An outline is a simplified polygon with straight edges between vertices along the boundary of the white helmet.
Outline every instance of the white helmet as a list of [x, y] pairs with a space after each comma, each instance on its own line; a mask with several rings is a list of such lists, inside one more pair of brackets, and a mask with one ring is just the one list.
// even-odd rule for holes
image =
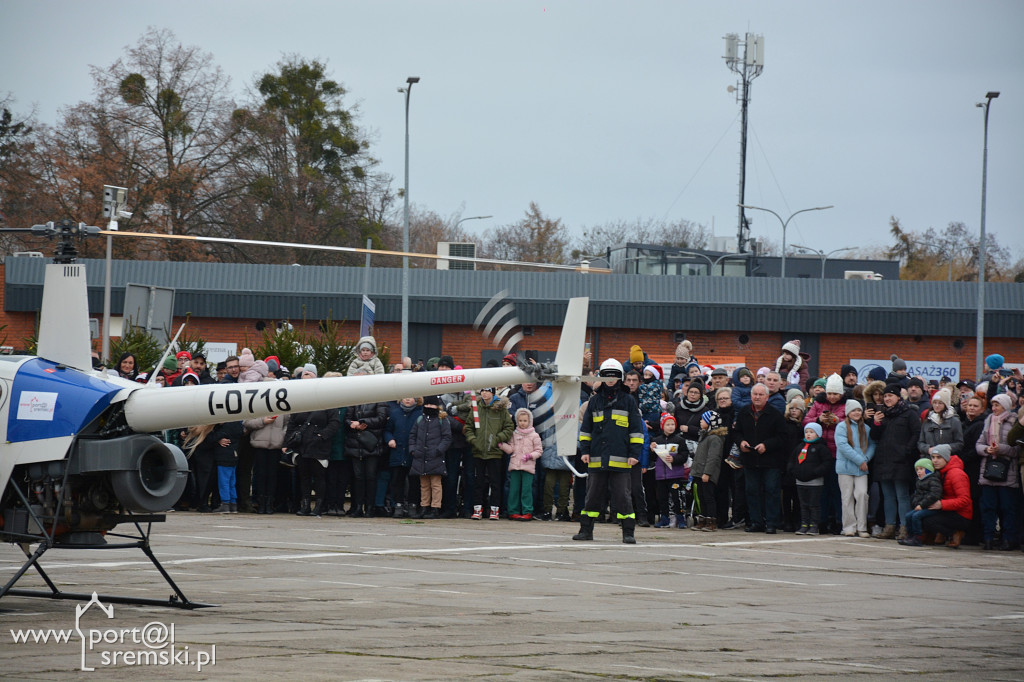
[[613, 358], [609, 358], [602, 363], [599, 369], [598, 375], [602, 377], [614, 377], [620, 379], [623, 377], [623, 368], [621, 363]]

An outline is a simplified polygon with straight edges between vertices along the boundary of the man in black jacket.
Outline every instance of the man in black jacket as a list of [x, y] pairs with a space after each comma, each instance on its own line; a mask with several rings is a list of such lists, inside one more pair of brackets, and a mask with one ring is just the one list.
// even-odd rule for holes
[[768, 388], [762, 384], [755, 384], [751, 391], [751, 404], [741, 409], [737, 417], [735, 439], [739, 444], [746, 483], [745, 488], [750, 519], [746, 532], [764, 532], [775, 535], [782, 522], [781, 515], [781, 481], [786, 459], [784, 448], [784, 415], [768, 404]]

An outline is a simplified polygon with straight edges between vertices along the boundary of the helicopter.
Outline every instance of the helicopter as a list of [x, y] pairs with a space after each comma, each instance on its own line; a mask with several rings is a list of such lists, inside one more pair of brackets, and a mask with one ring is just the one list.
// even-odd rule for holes
[[[166, 387], [129, 381], [92, 368], [85, 265], [77, 262], [76, 241], [103, 232], [96, 227], [66, 220], [33, 227], [31, 231], [58, 240], [53, 262], [46, 265], [36, 355], [0, 355], [0, 449], [0, 540], [18, 546], [27, 559], [0, 590], [0, 595], [88, 601], [92, 594], [62, 591], [39, 563], [48, 550], [140, 549], [174, 591], [167, 600], [133, 596], [99, 595], [104, 602], [193, 609], [216, 605], [189, 600], [160, 563], [151, 546], [153, 524], [166, 521], [166, 512], [181, 496], [187, 484], [188, 462], [181, 449], [153, 435], [163, 430], [400, 399], [404, 396], [467, 391], [491, 386], [549, 382], [538, 432], [552, 432], [558, 454], [568, 462], [576, 450], [580, 384], [583, 374], [588, 298], [570, 298], [553, 363], [490, 368], [312, 379], [274, 384], [220, 384]], [[487, 333], [506, 311], [499, 294], [480, 312], [478, 327], [490, 316]], [[49, 588], [45, 590], [19, 589], [15, 585], [32, 568]]]

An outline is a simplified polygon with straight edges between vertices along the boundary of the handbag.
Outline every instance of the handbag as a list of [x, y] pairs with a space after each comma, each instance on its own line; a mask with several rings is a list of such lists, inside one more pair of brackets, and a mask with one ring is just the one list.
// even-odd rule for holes
[[992, 482], [1004, 482], [1008, 479], [1009, 463], [1008, 458], [998, 457], [993, 458], [991, 457], [987, 459], [986, 465], [982, 474], [983, 478]]

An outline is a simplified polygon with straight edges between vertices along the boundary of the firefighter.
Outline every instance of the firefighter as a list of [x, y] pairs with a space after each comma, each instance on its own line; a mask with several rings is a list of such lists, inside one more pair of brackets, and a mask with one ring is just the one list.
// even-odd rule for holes
[[598, 374], [605, 379], [595, 391], [585, 410], [579, 438], [582, 460], [588, 467], [589, 472], [586, 499], [580, 518], [581, 524], [579, 533], [573, 536], [573, 540], [593, 540], [594, 524], [606, 502], [606, 495], [610, 493], [612, 506], [622, 527], [623, 544], [635, 544], [634, 532], [636, 521], [630, 494], [630, 471], [639, 461], [643, 446], [643, 432], [640, 413], [636, 400], [622, 387], [623, 366], [613, 358], [602, 362]]

